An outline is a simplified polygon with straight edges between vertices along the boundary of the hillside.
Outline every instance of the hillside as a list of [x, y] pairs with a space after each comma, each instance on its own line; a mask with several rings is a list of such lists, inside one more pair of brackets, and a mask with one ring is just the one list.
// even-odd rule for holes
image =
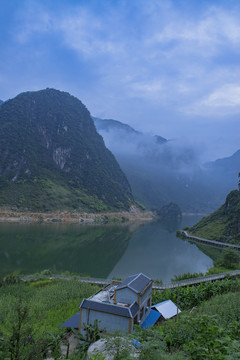
[[210, 215], [204, 218], [198, 223], [192, 227], [189, 231], [191, 234], [205, 238], [220, 241], [240, 244], [240, 190], [234, 190], [229, 193], [224, 204], [216, 211]]
[[221, 160], [203, 165], [200, 160], [200, 153], [192, 146], [176, 140], [171, 141], [157, 135], [154, 136], [149, 134], [139, 132], [128, 125], [115, 120], [94, 118], [95, 125], [98, 131], [103, 137], [106, 145], [114, 154], [124, 172], [127, 176], [135, 197], [149, 208], [155, 208], [159, 209], [166, 204], [173, 202], [179, 205], [183, 212], [194, 213], [209, 213], [217, 209], [224, 200], [227, 193], [234, 188], [234, 183], [237, 173], [235, 162], [231, 161], [231, 157], [228, 161]]
[[11, 206], [15, 208], [37, 210], [74, 209], [88, 211], [115, 210], [128, 209], [133, 200], [130, 185], [111, 152], [105, 147], [102, 137], [97, 133], [92, 119], [88, 111], [81, 101], [67, 93], [52, 89], [48, 89], [39, 91], [23, 93], [12, 99], [3, 103], [0, 108], [0, 206]]

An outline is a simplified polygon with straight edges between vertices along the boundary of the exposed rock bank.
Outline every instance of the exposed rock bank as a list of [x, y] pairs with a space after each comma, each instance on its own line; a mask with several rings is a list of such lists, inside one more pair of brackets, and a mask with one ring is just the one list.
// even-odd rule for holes
[[19, 210], [3, 209], [0, 208], [0, 222], [11, 223], [65, 223], [88, 224], [98, 224], [134, 222], [149, 222], [153, 220], [154, 216], [153, 212], [145, 211], [141, 211], [133, 206], [130, 211], [116, 212], [95, 213], [91, 213], [72, 211], [39, 212], [23, 211]]

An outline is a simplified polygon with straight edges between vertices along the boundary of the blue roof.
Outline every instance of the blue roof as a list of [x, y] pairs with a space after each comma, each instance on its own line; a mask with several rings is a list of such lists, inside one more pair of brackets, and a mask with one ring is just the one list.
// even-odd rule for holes
[[141, 328], [147, 328], [153, 326], [157, 321], [161, 315], [159, 312], [153, 309], [152, 308], [149, 314], [143, 323], [142, 322]]
[[131, 318], [135, 316], [139, 309], [139, 307], [137, 303], [136, 302], [134, 303], [129, 307], [106, 303], [90, 300], [92, 299], [83, 299], [82, 303], [80, 304], [80, 308], [83, 308], [112, 314]]
[[146, 288], [148, 286], [152, 283], [152, 280], [148, 277], [145, 275], [141, 273], [138, 274], [129, 276], [127, 279], [126, 279], [120, 284], [116, 287], [116, 290], [119, 290], [123, 288], [127, 287], [131, 289], [135, 292], [139, 294], [143, 292]]
[[78, 328], [79, 326], [79, 312], [78, 312], [74, 315], [61, 325], [59, 326], [64, 327]]
[[139, 310], [139, 304], [138, 306], [137, 302], [134, 302], [129, 308], [131, 312], [133, 318], [134, 316], [135, 318], [135, 316]]

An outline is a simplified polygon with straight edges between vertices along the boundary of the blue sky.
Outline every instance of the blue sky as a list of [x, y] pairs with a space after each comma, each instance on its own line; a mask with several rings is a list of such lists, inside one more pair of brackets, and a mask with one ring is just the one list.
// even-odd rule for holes
[[94, 116], [116, 119], [129, 124], [139, 130], [194, 144], [201, 150], [205, 159], [213, 159], [230, 155], [240, 148], [240, 0], [202, 0], [52, 0], [1, 0], [0, 9], [1, 45], [0, 68], [0, 99], [7, 100], [24, 91], [35, 90], [51, 87], [69, 92], [80, 99]]

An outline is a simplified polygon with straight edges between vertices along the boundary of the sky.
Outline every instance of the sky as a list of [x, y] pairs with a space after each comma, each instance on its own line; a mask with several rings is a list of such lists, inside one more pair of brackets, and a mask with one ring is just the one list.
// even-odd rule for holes
[[0, 99], [4, 101], [22, 92], [40, 90], [48, 87], [66, 91], [80, 99], [87, 107], [93, 116], [115, 119], [128, 124], [140, 131], [159, 135], [169, 139], [176, 139], [196, 146], [202, 153], [203, 159], [210, 160], [230, 156], [240, 148], [240, 0], [234, 0], [20, 0], [0, 0]]

